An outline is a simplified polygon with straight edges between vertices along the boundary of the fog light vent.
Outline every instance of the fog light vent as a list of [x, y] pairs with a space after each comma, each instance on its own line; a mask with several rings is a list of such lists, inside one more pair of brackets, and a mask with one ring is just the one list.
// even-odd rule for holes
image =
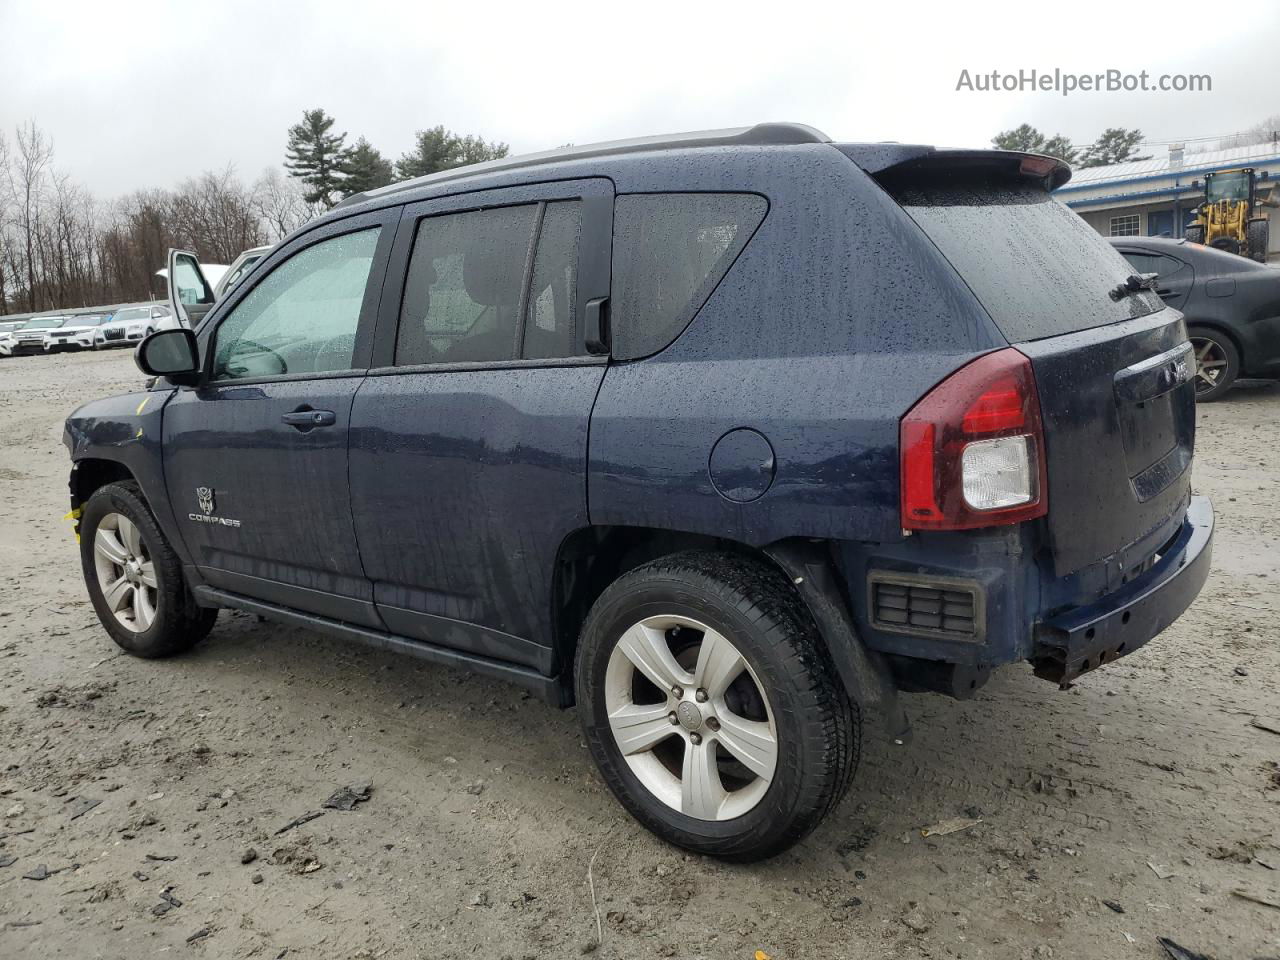
[[983, 609], [981, 589], [975, 582], [955, 578], [933, 577], [902, 574], [872, 573], [869, 578], [869, 610], [872, 627], [886, 631], [970, 641], [979, 640], [983, 634]]

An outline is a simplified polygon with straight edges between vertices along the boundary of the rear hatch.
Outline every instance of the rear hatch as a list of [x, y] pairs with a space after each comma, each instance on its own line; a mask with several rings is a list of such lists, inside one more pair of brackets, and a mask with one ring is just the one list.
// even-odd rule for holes
[[1047, 192], [1065, 180], [1064, 168], [1052, 161], [1013, 154], [936, 151], [878, 173], [877, 179], [940, 249], [1007, 339], [1031, 360], [1037, 383], [1047, 448], [1048, 526], [1055, 574], [1064, 576], [1105, 558], [1125, 572], [1143, 561], [1175, 531], [1188, 502], [1195, 418], [1192, 362], [1181, 314], [1164, 306], [1154, 291], [1120, 291], [1134, 270], [1097, 232]]

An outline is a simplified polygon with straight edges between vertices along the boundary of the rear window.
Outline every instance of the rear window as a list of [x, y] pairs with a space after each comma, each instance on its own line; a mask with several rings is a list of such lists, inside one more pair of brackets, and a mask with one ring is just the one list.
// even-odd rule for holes
[[735, 260], [765, 215], [768, 202], [759, 195], [722, 193], [667, 193], [618, 196], [615, 205], [613, 249], [611, 319], [612, 355], [619, 359], [634, 359], [658, 352], [678, 337]]
[[1022, 342], [1098, 327], [1152, 313], [1163, 307], [1158, 295], [1144, 292], [1113, 301], [1108, 292], [1135, 272], [1110, 244], [1072, 211], [1038, 187], [983, 183], [908, 186], [891, 189], [892, 194], [956, 269], [1009, 341]]

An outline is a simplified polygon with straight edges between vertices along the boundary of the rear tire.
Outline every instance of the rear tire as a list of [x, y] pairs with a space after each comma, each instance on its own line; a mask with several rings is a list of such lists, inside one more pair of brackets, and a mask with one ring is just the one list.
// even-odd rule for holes
[[[754, 861], [784, 851], [814, 829], [844, 796], [858, 764], [861, 741], [861, 718], [838, 679], [812, 618], [784, 575], [761, 561], [727, 554], [688, 552], [653, 561], [620, 577], [595, 602], [583, 627], [575, 673], [578, 709], [588, 745], [608, 787], [638, 821], [662, 839], [690, 850], [735, 861]], [[666, 677], [663, 690], [652, 677]]]
[[208, 634], [216, 620], [217, 610], [198, 607], [187, 588], [180, 561], [162, 533], [135, 482], [121, 481], [98, 488], [84, 505], [79, 526], [82, 567], [90, 598], [100, 621], [118, 645], [131, 654], [145, 658], [165, 657], [190, 649]]
[[1204, 243], [1204, 227], [1196, 225], [1185, 227], [1184, 236], [1187, 242], [1202, 244]]
[[1239, 376], [1240, 368], [1239, 352], [1229, 337], [1217, 330], [1205, 327], [1190, 327], [1187, 334], [1196, 356], [1197, 366], [1195, 385], [1195, 400], [1201, 403], [1213, 402], [1221, 398], [1231, 387]]
[[1240, 246], [1238, 242], [1234, 237], [1226, 236], [1219, 236], [1214, 239], [1210, 245], [1213, 248], [1232, 254], [1239, 255], [1240, 250]]

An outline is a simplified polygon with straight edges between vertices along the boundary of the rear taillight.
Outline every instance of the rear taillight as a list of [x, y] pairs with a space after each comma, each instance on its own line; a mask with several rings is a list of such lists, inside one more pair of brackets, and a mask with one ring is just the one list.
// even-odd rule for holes
[[977, 358], [936, 386], [907, 413], [900, 425], [902, 491], [901, 510], [902, 528], [910, 530], [956, 530], [1015, 523], [1047, 513], [1045, 450], [1036, 385], [1029, 359], [1015, 349], [1008, 348]]

